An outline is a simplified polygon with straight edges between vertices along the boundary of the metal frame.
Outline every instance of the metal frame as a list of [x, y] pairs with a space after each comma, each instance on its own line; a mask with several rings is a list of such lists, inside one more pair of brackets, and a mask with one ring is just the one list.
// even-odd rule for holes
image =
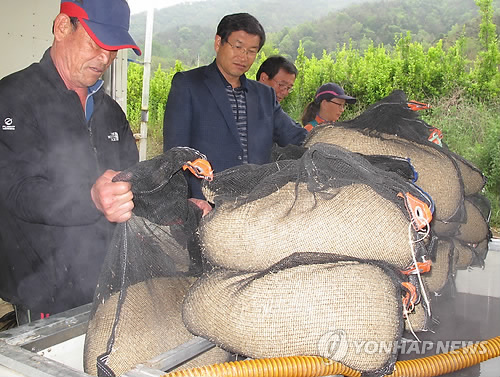
[[[4, 367], [23, 376], [36, 377], [89, 377], [90, 375], [67, 366], [61, 363], [42, 356], [36, 353], [78, 336], [86, 333], [92, 303], [71, 310], [9, 330], [0, 333], [0, 373]], [[137, 365], [134, 369], [125, 373], [121, 377], [158, 377], [163, 376], [165, 372], [173, 369], [216, 346], [202, 337], [196, 337], [191, 340], [173, 349], [161, 354], [145, 363]]]

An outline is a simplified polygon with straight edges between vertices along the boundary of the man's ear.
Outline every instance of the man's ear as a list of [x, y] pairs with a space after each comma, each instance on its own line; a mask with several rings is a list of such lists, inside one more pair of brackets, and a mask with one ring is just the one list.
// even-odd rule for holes
[[214, 44], [214, 48], [216, 52], [217, 53], [221, 45], [222, 41], [220, 36], [216, 34]]
[[270, 80], [268, 74], [264, 72], [262, 72], [259, 79], [260, 82], [265, 82]]
[[62, 40], [63, 39], [69, 34], [73, 32], [73, 26], [71, 23], [70, 17], [67, 15], [63, 13], [59, 13], [57, 17], [55, 18], [54, 23], [54, 38], [58, 41]]

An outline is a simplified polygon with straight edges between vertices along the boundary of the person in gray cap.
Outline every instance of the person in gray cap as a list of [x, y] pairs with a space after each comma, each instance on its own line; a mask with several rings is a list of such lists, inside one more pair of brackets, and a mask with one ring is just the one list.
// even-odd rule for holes
[[338, 120], [344, 111], [346, 104], [353, 104], [356, 102], [356, 98], [346, 95], [342, 87], [335, 83], [327, 83], [320, 86], [317, 90], [313, 101], [306, 106], [301, 119], [303, 125], [309, 133], [316, 125], [326, 122], [334, 122]]
[[104, 92], [101, 76], [113, 62], [119, 49], [132, 48], [138, 55], [141, 51], [128, 32], [130, 12], [127, 2], [123, 0], [63, 0], [53, 24], [53, 43], [39, 62], [0, 80], [0, 222], [0, 297], [13, 304], [16, 309], [18, 323], [24, 323], [88, 303], [92, 301], [100, 269], [110, 242], [115, 223], [129, 220], [133, 206], [130, 183], [112, 182], [114, 175], [138, 162], [138, 153], [134, 138], [124, 113], [116, 102]]

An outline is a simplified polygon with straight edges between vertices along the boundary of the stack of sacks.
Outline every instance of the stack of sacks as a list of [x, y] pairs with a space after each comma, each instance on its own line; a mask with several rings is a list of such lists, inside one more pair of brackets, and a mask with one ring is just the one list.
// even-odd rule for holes
[[368, 155], [380, 155], [395, 156], [408, 159], [418, 174], [416, 183], [424, 191], [430, 195], [436, 207], [433, 221], [448, 223], [462, 221], [464, 214], [463, 206], [464, 196], [464, 188], [459, 167], [455, 159], [443, 148], [427, 140], [427, 135], [431, 128], [418, 118], [418, 114], [408, 107], [404, 93], [398, 91], [373, 105], [355, 119], [346, 122], [326, 123], [314, 128], [306, 140], [304, 145], [309, 148], [317, 142], [334, 144], [345, 148], [351, 151]]
[[[327, 123], [316, 127], [306, 139], [305, 146], [309, 147], [319, 142], [331, 143], [359, 153], [395, 156], [408, 159], [417, 173], [415, 183], [424, 191], [430, 195], [435, 205], [435, 212], [431, 225], [431, 232], [440, 239], [450, 240], [454, 246], [453, 253], [457, 255], [453, 266], [436, 267], [448, 271], [473, 265], [483, 265], [491, 235], [489, 227], [489, 215], [490, 207], [487, 200], [481, 193], [486, 181], [481, 171], [464, 158], [454, 153], [441, 141], [442, 135], [440, 131], [421, 120], [417, 112], [412, 110], [403, 91], [394, 91], [392, 94], [371, 106], [360, 116], [347, 122]], [[433, 286], [441, 289], [445, 281]], [[446, 275], [453, 278], [453, 272]]]
[[[216, 174], [213, 182], [203, 182], [204, 195], [216, 206], [200, 223], [199, 236], [204, 256], [213, 269], [206, 272], [189, 291], [183, 306], [183, 317], [186, 327], [195, 334], [207, 338], [228, 351], [256, 358], [307, 355], [328, 357], [364, 372], [382, 375], [392, 372], [397, 353], [387, 348], [375, 353], [366, 348], [360, 350], [356, 345], [376, 342], [381, 345], [392, 345], [400, 339], [404, 325], [403, 314], [403, 298], [412, 296], [405, 306], [410, 306], [419, 298], [410, 294], [408, 276], [400, 271], [412, 267], [414, 259], [422, 260], [427, 254], [426, 244], [429, 240], [422, 233], [431, 220], [433, 206], [429, 197], [407, 179], [395, 172], [414, 172], [406, 160], [384, 156], [369, 159], [333, 145], [320, 143], [309, 148], [298, 160], [282, 160], [266, 165], [243, 165]], [[345, 342], [341, 352], [329, 353], [328, 334], [340, 334]]]
[[[333, 145], [319, 143], [310, 148], [299, 160], [286, 160], [260, 166], [245, 165], [229, 169], [216, 175], [215, 181], [205, 184], [204, 193], [208, 200], [215, 203], [215, 210], [203, 219], [198, 230], [205, 256], [210, 263], [226, 268], [251, 272], [262, 271], [296, 251], [329, 253], [362, 259], [384, 261], [402, 270], [413, 264], [412, 249], [416, 249], [417, 259], [427, 253], [423, 240], [414, 244], [409, 243], [421, 238], [414, 226], [426, 226], [419, 217], [427, 215], [427, 221], [431, 221], [432, 203], [428, 196], [412, 183], [393, 172], [381, 169], [386, 167], [381, 160], [373, 159], [374, 164], [364, 157]], [[413, 199], [427, 209], [426, 213], [408, 212]], [[397, 170], [404, 161], [387, 158]]]
[[[396, 355], [391, 349], [379, 352], [367, 352], [367, 349], [357, 350], [357, 345], [368, 344], [392, 345], [402, 337], [401, 289], [397, 279], [379, 266], [360, 262], [332, 262], [314, 263], [306, 259], [296, 263], [300, 255], [293, 255], [279, 264], [259, 273], [234, 271], [218, 268], [198, 280], [187, 296], [184, 304], [183, 319], [191, 332], [207, 338], [225, 349], [254, 358], [308, 355], [330, 358], [354, 369], [379, 375], [391, 373]], [[341, 335], [342, 349], [335, 349], [335, 335]]]

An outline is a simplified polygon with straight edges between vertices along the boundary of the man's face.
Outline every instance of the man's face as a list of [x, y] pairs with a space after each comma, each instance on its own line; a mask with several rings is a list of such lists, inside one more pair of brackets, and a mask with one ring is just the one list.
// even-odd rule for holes
[[106, 50], [98, 46], [88, 34], [79, 22], [75, 30], [66, 34], [58, 47], [58, 63], [57, 68], [66, 84], [69, 89], [85, 88], [93, 85], [108, 68], [116, 57], [118, 51], [112, 51]]
[[293, 89], [293, 86], [296, 78], [295, 74], [287, 72], [287, 71], [281, 68], [275, 76], [271, 80], [266, 73], [261, 73], [259, 81], [274, 88], [276, 93], [277, 99], [280, 103]]
[[223, 43], [220, 36], [216, 35], [215, 39], [216, 63], [219, 69], [229, 83], [234, 87], [239, 86], [239, 77], [248, 71], [253, 63], [259, 50], [260, 38], [258, 35], [249, 34], [244, 31], [235, 31], [230, 34], [227, 42]]

